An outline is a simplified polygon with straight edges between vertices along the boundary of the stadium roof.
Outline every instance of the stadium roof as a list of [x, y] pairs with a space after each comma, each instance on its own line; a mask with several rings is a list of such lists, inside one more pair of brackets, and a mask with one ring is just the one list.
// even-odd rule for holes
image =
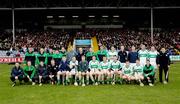
[[66, 7], [77, 7], [81, 8], [92, 7], [94, 8], [99, 7], [117, 7], [178, 7], [180, 6], [180, 2], [177, 0], [0, 0], [0, 9], [5, 8], [5, 9], [13, 7], [16, 8], [43, 8], [60, 7], [65, 7], [66, 10]]

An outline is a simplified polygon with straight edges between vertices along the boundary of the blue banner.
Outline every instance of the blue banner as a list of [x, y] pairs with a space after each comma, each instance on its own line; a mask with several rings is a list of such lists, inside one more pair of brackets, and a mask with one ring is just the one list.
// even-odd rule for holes
[[91, 45], [91, 40], [89, 39], [85, 39], [87, 40], [75, 40], [75, 45]]

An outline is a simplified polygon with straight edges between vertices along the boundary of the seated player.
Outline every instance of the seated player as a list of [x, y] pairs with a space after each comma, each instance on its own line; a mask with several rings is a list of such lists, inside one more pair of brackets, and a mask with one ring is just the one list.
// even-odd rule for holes
[[29, 81], [32, 82], [32, 85], [35, 85], [35, 76], [36, 70], [34, 66], [32, 64], [31, 66], [31, 61], [28, 61], [26, 66], [24, 68], [24, 76], [25, 74], [24, 81], [27, 82]]
[[140, 63], [139, 58], [138, 60], [137, 58], [136, 63], [133, 67], [134, 74], [135, 80], [139, 82], [140, 86], [144, 86], [145, 85], [141, 82], [144, 80], [143, 69], [143, 67]]
[[133, 70], [133, 69], [130, 65], [129, 61], [127, 60], [123, 68], [122, 69], [122, 77], [125, 81], [130, 83], [133, 79], [134, 81]]
[[12, 86], [13, 88], [16, 84], [16, 80], [20, 80], [19, 81], [21, 85], [23, 78], [23, 70], [20, 66], [19, 63], [15, 63], [15, 66], [12, 68], [11, 73], [11, 77], [10, 78], [13, 83]]
[[88, 63], [85, 59], [85, 56], [82, 56], [80, 63], [79, 61], [78, 70], [78, 77], [80, 81], [80, 86], [82, 83], [82, 86], [85, 86], [85, 79], [84, 81], [86, 75], [87, 86], [89, 83], [89, 76], [88, 67]]
[[41, 61], [37, 69], [38, 71], [39, 87], [40, 86], [42, 86], [42, 82], [47, 82], [48, 78], [48, 73], [46, 67], [47, 66], [45, 66], [43, 61]]
[[66, 77], [66, 71], [69, 71], [69, 65], [67, 61], [66, 62], [66, 58], [67, 57], [63, 56], [61, 61], [59, 65], [59, 68], [57, 74], [57, 80], [58, 82], [57, 83], [59, 86], [60, 82], [60, 76], [62, 76], [62, 83], [63, 85], [67, 84], [67, 80], [64, 79], [68, 79], [64, 77]]
[[[116, 81], [116, 77], [120, 79], [122, 76], [121, 65], [120, 61], [119, 61], [117, 56], [115, 54], [113, 57], [113, 61], [111, 63], [111, 70], [112, 68], [111, 78], [113, 79], [113, 83], [112, 84], [114, 85]], [[114, 73], [114, 77], [113, 75]]]
[[104, 61], [100, 62], [100, 69], [99, 67], [100, 71], [100, 74], [101, 78], [100, 76], [102, 84], [104, 84], [106, 78], [107, 85], [108, 84], [110, 80], [109, 81], [110, 77], [109, 72], [110, 66], [109, 61], [108, 63], [107, 56], [106, 58], [104, 55], [103, 60]]
[[77, 73], [78, 69], [77, 71], [78, 67], [78, 61], [77, 61], [75, 56], [71, 58], [73, 59], [70, 61], [70, 70], [69, 75], [67, 72], [67, 75], [69, 79], [73, 79], [73, 75], [75, 77], [74, 80], [74, 85], [77, 86], [78, 86], [77, 80], [78, 74]]
[[155, 70], [153, 66], [151, 65], [149, 59], [148, 61], [147, 59], [146, 64], [143, 69], [144, 77], [147, 82], [148, 82], [149, 86], [155, 86], [153, 84], [154, 82]]
[[56, 78], [57, 75], [58, 67], [55, 63], [55, 59], [54, 61], [52, 58], [51, 63], [48, 67], [47, 70], [48, 70], [48, 74], [50, 79], [51, 84], [54, 85], [56, 81], [57, 77]]
[[[92, 60], [89, 62], [90, 76], [91, 81], [92, 79], [93, 85], [95, 82], [95, 85], [98, 85], [97, 80], [99, 81], [98, 78], [99, 72], [98, 68], [99, 69], [98, 65], [99, 67], [99, 62], [97, 61], [95, 56], [92, 56]], [[93, 77], [95, 74], [95, 78]]]

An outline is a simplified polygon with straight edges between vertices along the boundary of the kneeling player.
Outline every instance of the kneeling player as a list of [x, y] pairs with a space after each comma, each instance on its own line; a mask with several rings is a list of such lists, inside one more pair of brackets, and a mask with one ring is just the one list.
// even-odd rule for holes
[[114, 59], [111, 64], [111, 68], [113, 73], [111, 73], [111, 77], [113, 80], [113, 84], [112, 82], [113, 86], [116, 82], [116, 78], [120, 78], [119, 79], [122, 77], [121, 64], [119, 60], [118, 62], [118, 58], [119, 57], [115, 56], [112, 58]]
[[[98, 68], [99, 63], [96, 59], [96, 58], [97, 57], [93, 56], [91, 61], [89, 62], [90, 76], [91, 81], [92, 79], [93, 85], [95, 82], [95, 85], [98, 85], [97, 81], [100, 81], [98, 80], [99, 70], [98, 71], [99, 66]], [[93, 77], [94, 75], [95, 77], [96, 78]]]
[[130, 81], [134, 80], [133, 71], [133, 69], [130, 65], [129, 61], [127, 60], [123, 68], [122, 69], [122, 73], [123, 73], [122, 77], [125, 81], [130, 83]]
[[147, 59], [146, 64], [143, 69], [144, 77], [147, 82], [148, 82], [149, 86], [155, 86], [153, 85], [154, 81], [155, 71], [153, 70], [155, 70], [153, 66], [151, 65], [149, 59], [148, 61]]
[[48, 74], [47, 71], [46, 66], [45, 66], [43, 61], [41, 61], [40, 64], [37, 69], [38, 71], [39, 85], [40, 86], [42, 86], [42, 82], [45, 82], [43, 83], [47, 82], [48, 78]]
[[14, 87], [16, 84], [16, 80], [20, 80], [19, 81], [21, 85], [23, 78], [23, 70], [20, 66], [19, 63], [15, 63], [15, 65], [12, 69], [11, 73], [11, 77], [10, 78], [13, 83], [12, 87]]
[[103, 60], [100, 64], [100, 69], [101, 81], [103, 85], [105, 81], [106, 78], [107, 85], [110, 81], [110, 70], [109, 72], [110, 68], [110, 65], [107, 59], [108, 58], [104, 56], [103, 59]]
[[88, 67], [88, 63], [85, 59], [85, 56], [80, 57], [83, 58], [81, 60], [83, 61], [80, 61], [78, 69], [78, 75], [80, 82], [81, 85], [82, 83], [82, 86], [85, 86], [85, 82], [84, 81], [86, 75], [86, 81], [88, 85], [89, 83], [89, 76]]
[[145, 85], [141, 82], [144, 80], [143, 71], [143, 67], [144, 66], [140, 65], [140, 62], [138, 58], [136, 61], [136, 63], [133, 67], [134, 74], [135, 80], [139, 82], [140, 86], [144, 86]]
[[[67, 71], [69, 70], [69, 65], [67, 61], [66, 62], [66, 57], [64, 56], [63, 55], [62, 60], [59, 65], [59, 69], [57, 73], [57, 77], [58, 85], [60, 84], [60, 76], [62, 76], [62, 83], [63, 85], [67, 84], [67, 80], [65, 80], [66, 72]], [[67, 78], [66, 77], [66, 79], [67, 79]]]
[[27, 82], [29, 81], [32, 82], [32, 85], [35, 85], [35, 78], [34, 78], [36, 71], [35, 67], [32, 65], [31, 66], [31, 61], [28, 61], [26, 66], [24, 68], [24, 74], [25, 76], [24, 81]]
[[50, 80], [51, 84], [54, 85], [56, 81], [57, 77], [56, 78], [57, 75], [58, 67], [55, 63], [55, 60], [53, 59], [52, 58], [51, 63], [48, 67], [48, 73]]

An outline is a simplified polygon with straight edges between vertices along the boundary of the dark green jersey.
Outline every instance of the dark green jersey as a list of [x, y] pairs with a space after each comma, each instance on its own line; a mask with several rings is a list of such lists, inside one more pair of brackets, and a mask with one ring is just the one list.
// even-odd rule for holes
[[35, 52], [28, 53], [30, 52], [27, 52], [25, 53], [24, 64], [27, 64], [27, 61], [31, 61], [31, 63], [34, 67], [35, 65], [36, 57], [34, 53]]
[[24, 69], [24, 72], [25, 76], [28, 76], [28, 74], [30, 78], [33, 78], [36, 72], [36, 71], [35, 67], [31, 65], [32, 66], [26, 66], [22, 69]]
[[91, 61], [93, 56], [95, 56], [97, 55], [93, 52], [87, 52], [86, 55], [86, 59], [89, 63]]
[[150, 75], [150, 76], [154, 76], [155, 73], [154, 68], [151, 64], [150, 66], [145, 65], [143, 69], [143, 72], [145, 76], [146, 77]]
[[64, 52], [62, 51], [59, 52], [63, 55], [61, 56], [66, 56], [67, 54], [67, 52], [65, 50]]
[[96, 53], [97, 55], [98, 62], [99, 61], [103, 61], [103, 57], [106, 56], [107, 58], [107, 51], [105, 50], [100, 50]]
[[46, 63], [47, 65], [47, 54], [44, 52], [43, 54], [39, 53], [36, 54], [36, 65], [39, 65], [40, 62], [43, 61], [45, 65]]
[[53, 54], [53, 59], [55, 60], [56, 64], [56, 65], [60, 65], [59, 64], [63, 56], [63, 54], [61, 53], [57, 54]]
[[51, 63], [52, 58], [53, 60], [53, 53], [47, 53], [47, 65], [50, 65]]
[[88, 62], [86, 61], [81, 61], [78, 66], [78, 71], [79, 71], [83, 72], [88, 71]]

